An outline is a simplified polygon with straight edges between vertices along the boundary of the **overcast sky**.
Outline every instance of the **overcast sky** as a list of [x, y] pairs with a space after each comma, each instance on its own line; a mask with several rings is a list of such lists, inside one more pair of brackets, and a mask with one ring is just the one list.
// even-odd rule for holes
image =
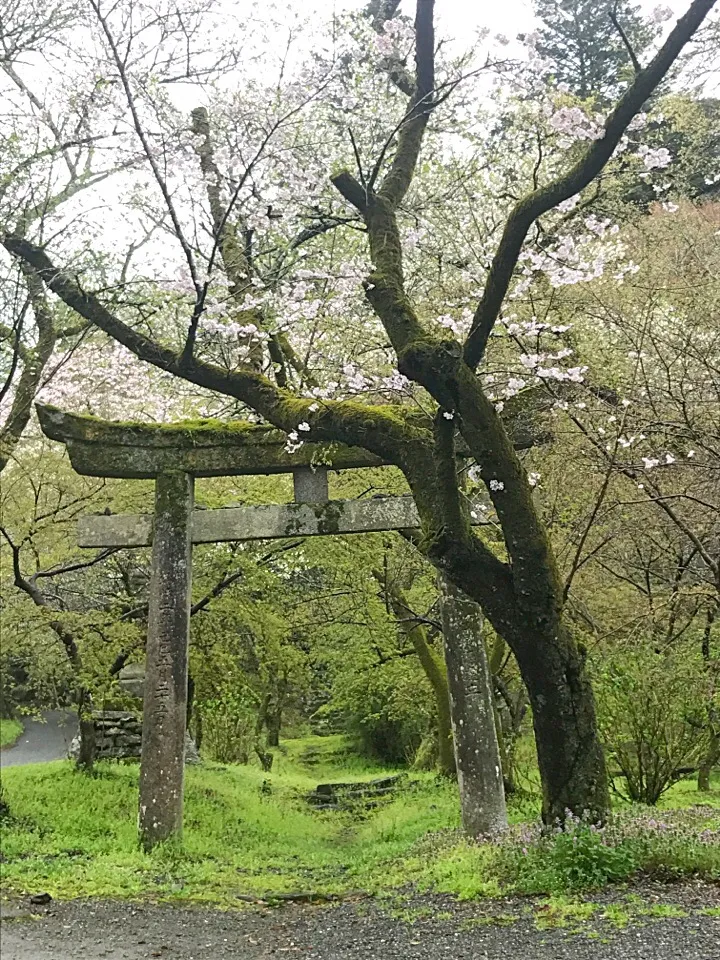
[[[533, 3], [529, 0], [469, 0], [436, 0], [436, 19], [450, 28], [454, 34], [460, 37], [470, 29], [477, 27], [486, 27], [494, 32], [513, 37], [519, 32], [526, 32], [534, 26]], [[670, 8], [678, 15], [684, 13], [690, 4], [690, 0], [665, 0], [661, 3], [657, 0], [636, 0], [643, 11], [649, 12], [659, 5]], [[329, 10], [334, 9], [358, 8], [365, 5], [365, 0], [314, 0], [317, 4]], [[408, 14], [412, 14], [415, 7], [415, 0], [402, 0], [402, 9]]]

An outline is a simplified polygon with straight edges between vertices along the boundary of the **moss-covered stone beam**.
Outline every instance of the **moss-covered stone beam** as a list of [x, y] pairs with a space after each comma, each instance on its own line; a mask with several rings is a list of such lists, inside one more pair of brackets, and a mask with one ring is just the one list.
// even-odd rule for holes
[[38, 417], [43, 431], [49, 438], [66, 444], [73, 467], [79, 474], [114, 478], [149, 479], [170, 470], [180, 470], [198, 477], [287, 473], [304, 466], [321, 464], [336, 470], [384, 465], [385, 461], [362, 449], [334, 443], [306, 443], [292, 455], [286, 451], [287, 437], [282, 431], [269, 427], [250, 425], [242, 421], [194, 420], [165, 425], [111, 422], [85, 415], [71, 414], [49, 405], [37, 405]]
[[[73, 468], [82, 475], [132, 479], [150, 479], [170, 470], [181, 470], [197, 477], [289, 473], [300, 467], [322, 465], [335, 470], [389, 465], [389, 461], [358, 447], [328, 442], [307, 442], [292, 454], [286, 451], [286, 433], [271, 427], [252, 425], [242, 421], [194, 420], [162, 425], [105, 421], [92, 416], [68, 413], [52, 406], [38, 404], [36, 408], [42, 430], [49, 438], [66, 444]], [[506, 421], [517, 449], [525, 449], [544, 439], [534, 416], [518, 404], [509, 404]], [[458, 447], [459, 456], [469, 456], [468, 448], [461, 442]]]
[[[278, 539], [297, 536], [317, 536], [415, 529], [421, 525], [418, 512], [412, 497], [380, 497], [369, 500], [340, 500], [321, 503], [294, 503], [194, 511], [192, 518], [192, 543]], [[78, 542], [81, 547], [92, 548], [99, 546], [130, 547], [149, 546], [153, 540], [153, 521], [150, 515], [85, 516], [78, 521]]]

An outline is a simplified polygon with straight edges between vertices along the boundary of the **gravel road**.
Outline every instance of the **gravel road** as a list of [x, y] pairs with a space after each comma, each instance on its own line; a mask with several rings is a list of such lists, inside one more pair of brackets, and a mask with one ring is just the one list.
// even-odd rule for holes
[[[111, 902], [74, 902], [33, 909], [22, 903], [6, 904], [0, 944], [2, 960], [95, 960], [260, 960], [285, 956], [319, 960], [508, 960], [720, 960], [720, 919], [706, 911], [720, 907], [720, 888], [700, 885], [640, 888], [631, 891], [652, 905], [664, 903], [682, 906], [688, 915], [674, 918], [647, 918], [620, 930], [598, 919], [582, 925], [581, 933], [563, 929], [536, 929], [543, 904], [517, 901], [458, 904], [441, 897], [417, 897], [406, 903], [403, 918], [398, 915], [401, 905], [386, 906], [370, 900], [315, 907], [288, 906], [272, 909], [247, 909], [237, 912]], [[627, 890], [613, 896], [622, 901]], [[34, 918], [28, 909], [40, 911]]]

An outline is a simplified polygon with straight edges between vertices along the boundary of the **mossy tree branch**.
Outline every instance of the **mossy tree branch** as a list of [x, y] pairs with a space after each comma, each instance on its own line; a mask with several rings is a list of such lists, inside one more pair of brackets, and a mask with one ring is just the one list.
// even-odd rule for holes
[[427, 630], [410, 607], [407, 598], [398, 585], [377, 569], [373, 573], [395, 617], [398, 628], [411, 643], [433, 692], [436, 707], [438, 726], [438, 763], [441, 773], [447, 776], [455, 776], [456, 769], [453, 745], [449, 690], [446, 666], [442, 654], [435, 650], [428, 637]]
[[126, 347], [141, 360], [204, 388], [233, 397], [249, 405], [274, 425], [287, 432], [293, 431], [302, 420], [311, 425], [310, 439], [341, 442], [364, 447], [386, 460], [412, 472], [412, 463], [418, 462], [418, 469], [432, 447], [432, 433], [427, 427], [414, 422], [396, 407], [371, 406], [349, 401], [324, 401], [319, 407], [310, 399], [301, 399], [275, 385], [266, 377], [251, 368], [230, 372], [195, 358], [184, 364], [180, 353], [155, 341], [122, 321], [93, 294], [82, 289], [77, 281], [54, 265], [44, 250], [21, 237], [9, 235], [2, 239], [6, 249], [34, 269], [38, 277], [70, 308]]
[[395, 155], [377, 195], [387, 202], [394, 211], [405, 197], [413, 178], [425, 131], [434, 103], [435, 70], [434, 65], [434, 0], [417, 0], [415, 23], [415, 90], [405, 117], [400, 128]]

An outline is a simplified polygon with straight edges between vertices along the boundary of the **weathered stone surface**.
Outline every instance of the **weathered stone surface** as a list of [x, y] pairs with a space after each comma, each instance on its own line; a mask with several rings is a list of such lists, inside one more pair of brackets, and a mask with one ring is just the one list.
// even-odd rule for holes
[[182, 835], [185, 739], [187, 705], [191, 570], [191, 532], [193, 497], [193, 479], [186, 473], [159, 475], [156, 485], [154, 536], [146, 650], [146, 669], [139, 802], [139, 827], [141, 844], [148, 850], [161, 841]]
[[[140, 757], [142, 723], [135, 714], [125, 711], [104, 711], [93, 713], [92, 718], [95, 729], [95, 750], [97, 759], [136, 759]], [[68, 755], [75, 760], [79, 752], [79, 736], [71, 744]]]
[[184, 758], [186, 764], [196, 765], [201, 763], [200, 755], [197, 747], [194, 741], [186, 731], [185, 738], [185, 753]]
[[108, 726], [117, 723], [123, 723], [137, 720], [136, 714], [131, 711], [103, 711], [100, 713], [93, 713], [93, 718], [97, 725], [104, 725]]
[[78, 524], [78, 546], [83, 547], [95, 547], [99, 540], [107, 539], [112, 541], [112, 546], [146, 546], [152, 544], [153, 534], [153, 521], [151, 516], [147, 515], [89, 516], [80, 517]]
[[[315, 536], [384, 531], [415, 528], [421, 523], [412, 497], [378, 497], [370, 500], [333, 500], [326, 503], [294, 503], [194, 511], [192, 519], [192, 543], [203, 543], [227, 541], [277, 539], [295, 536]], [[81, 547], [127, 547], [148, 546], [152, 541], [152, 517], [120, 515], [116, 516], [87, 516], [78, 521], [78, 542]]]
[[100, 420], [92, 417], [66, 413], [52, 406], [38, 404], [36, 408], [43, 432], [52, 439], [66, 443], [74, 470], [84, 475], [141, 479], [153, 478], [167, 471], [183, 471], [198, 477], [283, 473], [292, 472], [300, 466], [321, 464], [336, 469], [343, 469], [383, 465], [379, 458], [361, 449], [338, 444], [306, 443], [293, 454], [286, 452], [287, 438], [283, 432], [272, 428], [250, 425], [242, 421], [230, 422], [207, 420], [180, 422], [171, 425], [125, 424]]
[[[73, 466], [82, 475], [125, 478], [150, 479], [168, 471], [181, 470], [198, 477], [286, 473], [303, 466], [326, 466], [333, 470], [381, 466], [384, 461], [363, 449], [339, 444], [305, 442], [299, 450], [288, 454], [286, 434], [271, 427], [251, 425], [243, 421], [198, 420], [162, 425], [104, 421], [90, 416], [67, 413], [50, 405], [37, 404], [36, 409], [43, 432], [51, 439], [65, 443]], [[547, 398], [533, 396], [531, 403], [526, 399], [531, 390], [506, 401], [502, 417], [516, 448], [524, 449], [546, 441], [548, 435], [539, 415], [547, 404]], [[460, 457], [467, 456], [467, 450], [459, 437], [456, 448]]]
[[118, 677], [119, 684], [129, 696], [142, 700], [144, 695], [145, 669], [144, 663], [134, 663], [127, 665], [120, 670]]
[[296, 503], [323, 503], [329, 501], [328, 473], [327, 469], [321, 468], [302, 467], [293, 471], [293, 477], [294, 499]]
[[[105, 712], [97, 712], [92, 715], [96, 733], [96, 759], [140, 759], [142, 738], [142, 720], [133, 714], [122, 714], [119, 722], [115, 711], [111, 717]], [[185, 737], [185, 764], [196, 764], [201, 762], [198, 749], [187, 731]], [[71, 759], [77, 759], [79, 752], [79, 735], [71, 743], [68, 754]]]
[[[122, 747], [134, 747], [138, 742], [138, 736], [132, 732], [122, 733], [122, 732], [112, 738], [115, 746]], [[141, 734], [140, 736], [140, 742], [141, 740]]]
[[495, 725], [493, 690], [484, 639], [482, 635], [482, 613], [480, 607], [446, 579], [440, 576], [442, 618], [457, 772], [464, 830], [471, 836], [492, 835], [508, 827], [501, 760]]
[[375, 801], [394, 793], [406, 779], [404, 775], [399, 774], [367, 781], [324, 783], [319, 784], [314, 791], [307, 795], [307, 801], [318, 809], [339, 809], [343, 804], [362, 803], [370, 805]]

